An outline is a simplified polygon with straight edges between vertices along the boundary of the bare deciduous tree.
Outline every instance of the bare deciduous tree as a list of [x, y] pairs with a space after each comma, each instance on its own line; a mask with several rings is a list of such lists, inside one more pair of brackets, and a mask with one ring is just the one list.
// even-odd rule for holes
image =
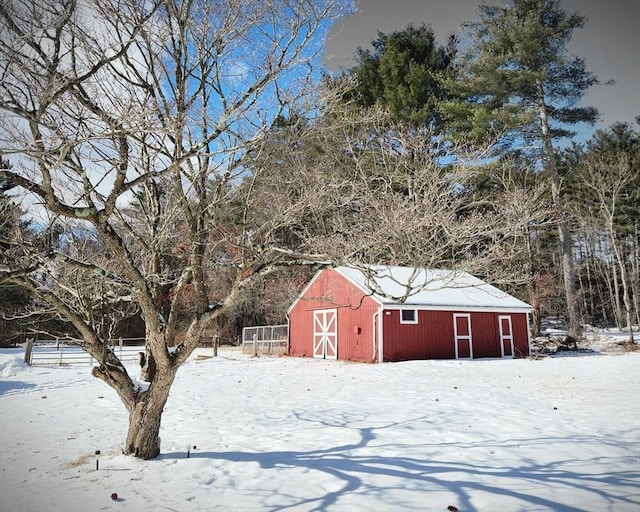
[[[158, 456], [160, 420], [176, 371], [196, 347], [201, 334], [220, 311], [229, 308], [246, 283], [269, 266], [258, 262], [262, 254], [241, 250], [229, 259], [228, 245], [242, 246], [242, 231], [227, 230], [231, 189], [244, 172], [242, 162], [247, 150], [268, 129], [274, 117], [304, 96], [313, 77], [311, 64], [328, 24], [350, 8], [341, 0], [258, 1], [234, 0], [154, 0], [150, 2], [119, 0], [43, 2], [12, 0], [0, 6], [0, 144], [14, 168], [2, 170], [1, 179], [28, 192], [35, 208], [42, 207], [52, 215], [81, 224], [84, 231], [93, 233], [104, 249], [101, 259], [84, 252], [23, 246], [24, 254], [1, 273], [2, 277], [27, 286], [71, 322], [83, 340], [83, 348], [99, 361], [92, 373], [115, 389], [129, 412], [129, 427], [123, 453], [147, 459]], [[90, 318], [95, 308], [93, 292], [86, 284], [92, 280], [111, 290], [113, 304], [129, 299], [138, 306], [146, 326], [146, 348], [157, 369], [148, 387], [137, 385], [105, 342], [104, 334]], [[226, 290], [210, 290], [207, 273], [225, 266]], [[142, 214], [133, 215], [129, 206], [137, 197]], [[79, 286], [68, 285], [74, 278]]]
[[[626, 328], [628, 333], [628, 343], [634, 343], [633, 322], [638, 316], [638, 311], [634, 307], [632, 282], [637, 281], [637, 275], [633, 277], [633, 256], [631, 248], [625, 248], [627, 240], [619, 234], [616, 223], [624, 196], [637, 180], [637, 169], [633, 169], [627, 154], [621, 153], [611, 158], [596, 157], [586, 158], [581, 164], [584, 187], [590, 192], [590, 197], [596, 200], [594, 204], [584, 205], [585, 213], [584, 219], [591, 217], [592, 223], [596, 225], [600, 233], [604, 233], [608, 244], [608, 255], [612, 256], [611, 266], [619, 272], [619, 279], [622, 292], [613, 294], [618, 298], [622, 294], [622, 304], [617, 306], [619, 313], [615, 316], [620, 317], [624, 316], [624, 325], [619, 325]], [[619, 281], [616, 276], [613, 280], [617, 289]], [[623, 309], [624, 315], [620, 314]]]
[[[386, 113], [375, 108], [368, 110], [326, 100], [332, 109], [315, 122], [296, 120], [273, 135], [248, 163], [254, 171], [250, 187], [260, 190], [249, 213], [280, 224], [271, 226], [271, 232], [294, 241], [302, 253], [325, 254], [329, 262], [366, 267], [371, 264], [404, 265], [420, 268], [456, 268], [482, 276], [495, 283], [523, 284], [531, 280], [530, 272], [511, 262], [526, 260], [527, 240], [533, 225], [549, 221], [551, 215], [542, 186], [525, 188], [510, 176], [507, 163], [499, 172], [499, 188], [491, 197], [476, 199], [469, 192], [479, 170], [478, 162], [486, 152], [446, 143], [427, 132], [420, 132], [393, 124]], [[459, 161], [454, 162], [444, 154], [456, 155]]]

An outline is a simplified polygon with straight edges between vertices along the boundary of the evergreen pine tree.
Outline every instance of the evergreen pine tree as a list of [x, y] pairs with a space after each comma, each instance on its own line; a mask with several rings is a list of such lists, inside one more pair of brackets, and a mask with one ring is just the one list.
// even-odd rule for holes
[[418, 27], [410, 25], [403, 30], [387, 34], [379, 32], [377, 39], [372, 42], [373, 50], [357, 49], [357, 65], [348, 72], [357, 79], [355, 95], [358, 102], [364, 106], [380, 106], [389, 110], [394, 121], [398, 121], [415, 126], [426, 126], [436, 131], [441, 125], [440, 103], [445, 99], [450, 99], [449, 90], [446, 85], [453, 74], [457, 43], [454, 37], [450, 36], [446, 45], [442, 46], [437, 43], [432, 29], [423, 24]]
[[508, 143], [518, 140], [534, 141], [550, 186], [555, 208], [559, 218], [558, 232], [570, 336], [579, 337], [581, 333], [575, 278], [575, 267], [570, 229], [565, 215], [554, 146], [559, 138], [573, 135], [569, 127], [580, 122], [594, 123], [598, 114], [595, 108], [579, 106], [580, 100], [589, 87], [597, 83], [596, 77], [587, 70], [583, 59], [567, 57], [567, 45], [574, 30], [584, 25], [584, 18], [576, 13], [569, 13], [561, 8], [559, 0], [511, 0], [504, 6], [480, 6], [479, 21], [470, 25], [474, 41], [465, 57], [464, 78], [461, 89], [468, 99], [464, 102], [451, 102], [444, 107], [456, 132], [476, 138], [489, 134], [509, 134]]

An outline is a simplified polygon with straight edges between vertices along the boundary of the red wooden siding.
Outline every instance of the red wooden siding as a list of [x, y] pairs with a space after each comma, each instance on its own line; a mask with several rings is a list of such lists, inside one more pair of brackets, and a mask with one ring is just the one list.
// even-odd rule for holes
[[[455, 359], [453, 317], [454, 313], [463, 313], [459, 311], [437, 311], [422, 310], [418, 311], [419, 324], [400, 324], [399, 310], [386, 310], [383, 314], [383, 348], [385, 361], [395, 361], [415, 359]], [[493, 357], [501, 357], [498, 316], [509, 315], [511, 319], [514, 341], [514, 351], [517, 358], [529, 355], [528, 339], [527, 315], [523, 313], [471, 312], [472, 345], [474, 358]]]
[[289, 355], [313, 357], [313, 312], [317, 310], [336, 309], [338, 330], [337, 353], [338, 359], [360, 361], [373, 361], [376, 357], [373, 346], [374, 335], [373, 330], [373, 315], [378, 309], [378, 304], [369, 297], [363, 297], [362, 291], [331, 268], [319, 274], [300, 300], [295, 304], [289, 313]]
[[396, 361], [414, 359], [451, 359], [455, 358], [452, 323], [452, 312], [418, 310], [418, 324], [401, 324], [399, 318], [400, 310], [385, 310], [382, 315], [383, 321], [383, 349], [385, 361]]
[[523, 313], [511, 313], [512, 323], [512, 327], [514, 339], [514, 357], [526, 357], [530, 355], [529, 346], [529, 331], [527, 314]]

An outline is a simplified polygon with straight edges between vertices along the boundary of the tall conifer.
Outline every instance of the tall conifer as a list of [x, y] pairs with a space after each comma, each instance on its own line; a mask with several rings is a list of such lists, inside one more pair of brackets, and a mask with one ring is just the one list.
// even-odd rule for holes
[[472, 42], [464, 60], [463, 80], [459, 82], [466, 98], [465, 102], [452, 102], [445, 108], [455, 131], [475, 138], [500, 133], [510, 136], [505, 138], [506, 142], [526, 141], [540, 160], [549, 183], [555, 208], [559, 218], [558, 233], [570, 335], [578, 337], [581, 333], [575, 282], [575, 267], [570, 229], [565, 213], [555, 153], [558, 138], [572, 136], [571, 126], [580, 122], [594, 123], [598, 114], [595, 108], [579, 106], [579, 102], [589, 87], [597, 83], [597, 78], [587, 70], [583, 59], [567, 56], [567, 45], [575, 29], [583, 27], [585, 18], [576, 13], [569, 13], [561, 8], [559, 0], [511, 0], [503, 6], [480, 6], [478, 21], [469, 25], [472, 32]]

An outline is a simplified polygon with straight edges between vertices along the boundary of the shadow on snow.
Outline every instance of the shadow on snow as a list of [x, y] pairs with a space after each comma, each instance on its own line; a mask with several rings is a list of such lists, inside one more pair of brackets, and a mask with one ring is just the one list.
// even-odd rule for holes
[[[479, 492], [508, 497], [521, 502], [521, 506], [528, 505], [561, 512], [583, 512], [582, 508], [536, 495], [536, 490], [545, 487], [555, 487], [554, 494], [561, 496], [567, 491], [588, 493], [607, 502], [612, 509], [617, 505], [640, 506], [640, 497], [637, 492], [640, 476], [640, 471], [617, 471], [610, 469], [620, 462], [635, 468], [638, 458], [632, 453], [627, 457], [602, 457], [587, 460], [569, 459], [540, 464], [522, 459], [519, 467], [499, 466], [475, 463], [451, 462], [428, 458], [429, 448], [433, 451], [452, 444], [463, 449], [494, 446], [514, 448], [525, 445], [547, 445], [554, 442], [576, 442], [593, 440], [588, 437], [581, 438], [572, 436], [567, 439], [540, 439], [466, 443], [419, 444], [426, 457], [358, 455], [357, 450], [363, 449], [372, 450], [390, 448], [401, 449], [403, 445], [370, 445], [377, 438], [376, 431], [398, 425], [390, 424], [379, 427], [353, 428], [346, 419], [340, 426], [323, 420], [306, 419], [297, 414], [299, 420], [310, 421], [329, 427], [344, 427], [357, 432], [360, 438], [357, 442], [318, 450], [300, 451], [289, 450], [254, 452], [242, 451], [192, 452], [189, 457], [228, 461], [235, 463], [257, 463], [263, 470], [277, 470], [296, 468], [325, 473], [341, 482], [340, 488], [334, 491], [319, 492], [316, 496], [306, 498], [294, 497], [287, 493], [290, 504], [265, 506], [265, 510], [277, 511], [304, 506], [308, 511], [323, 511], [338, 503], [341, 497], [354, 493], [376, 499], [390, 508], [409, 510], [413, 505], [396, 498], [396, 503], [389, 502], [392, 490], [423, 493], [420, 510], [429, 505], [427, 492], [450, 492], [458, 499], [457, 507], [463, 512], [472, 512], [477, 509], [471, 504], [471, 492]], [[561, 468], [577, 464], [584, 464], [603, 469], [598, 472], [581, 473]], [[159, 455], [160, 460], [186, 458], [184, 451]], [[444, 510], [451, 503], [437, 503], [433, 507]], [[264, 493], [272, 496], [274, 492], [270, 489], [263, 489]], [[378, 483], [371, 482], [376, 477], [385, 477]], [[276, 490], [284, 496], [287, 490]]]
[[0, 395], [7, 395], [12, 394], [20, 390], [28, 389], [37, 387], [32, 383], [28, 383], [20, 381], [0, 381]]

